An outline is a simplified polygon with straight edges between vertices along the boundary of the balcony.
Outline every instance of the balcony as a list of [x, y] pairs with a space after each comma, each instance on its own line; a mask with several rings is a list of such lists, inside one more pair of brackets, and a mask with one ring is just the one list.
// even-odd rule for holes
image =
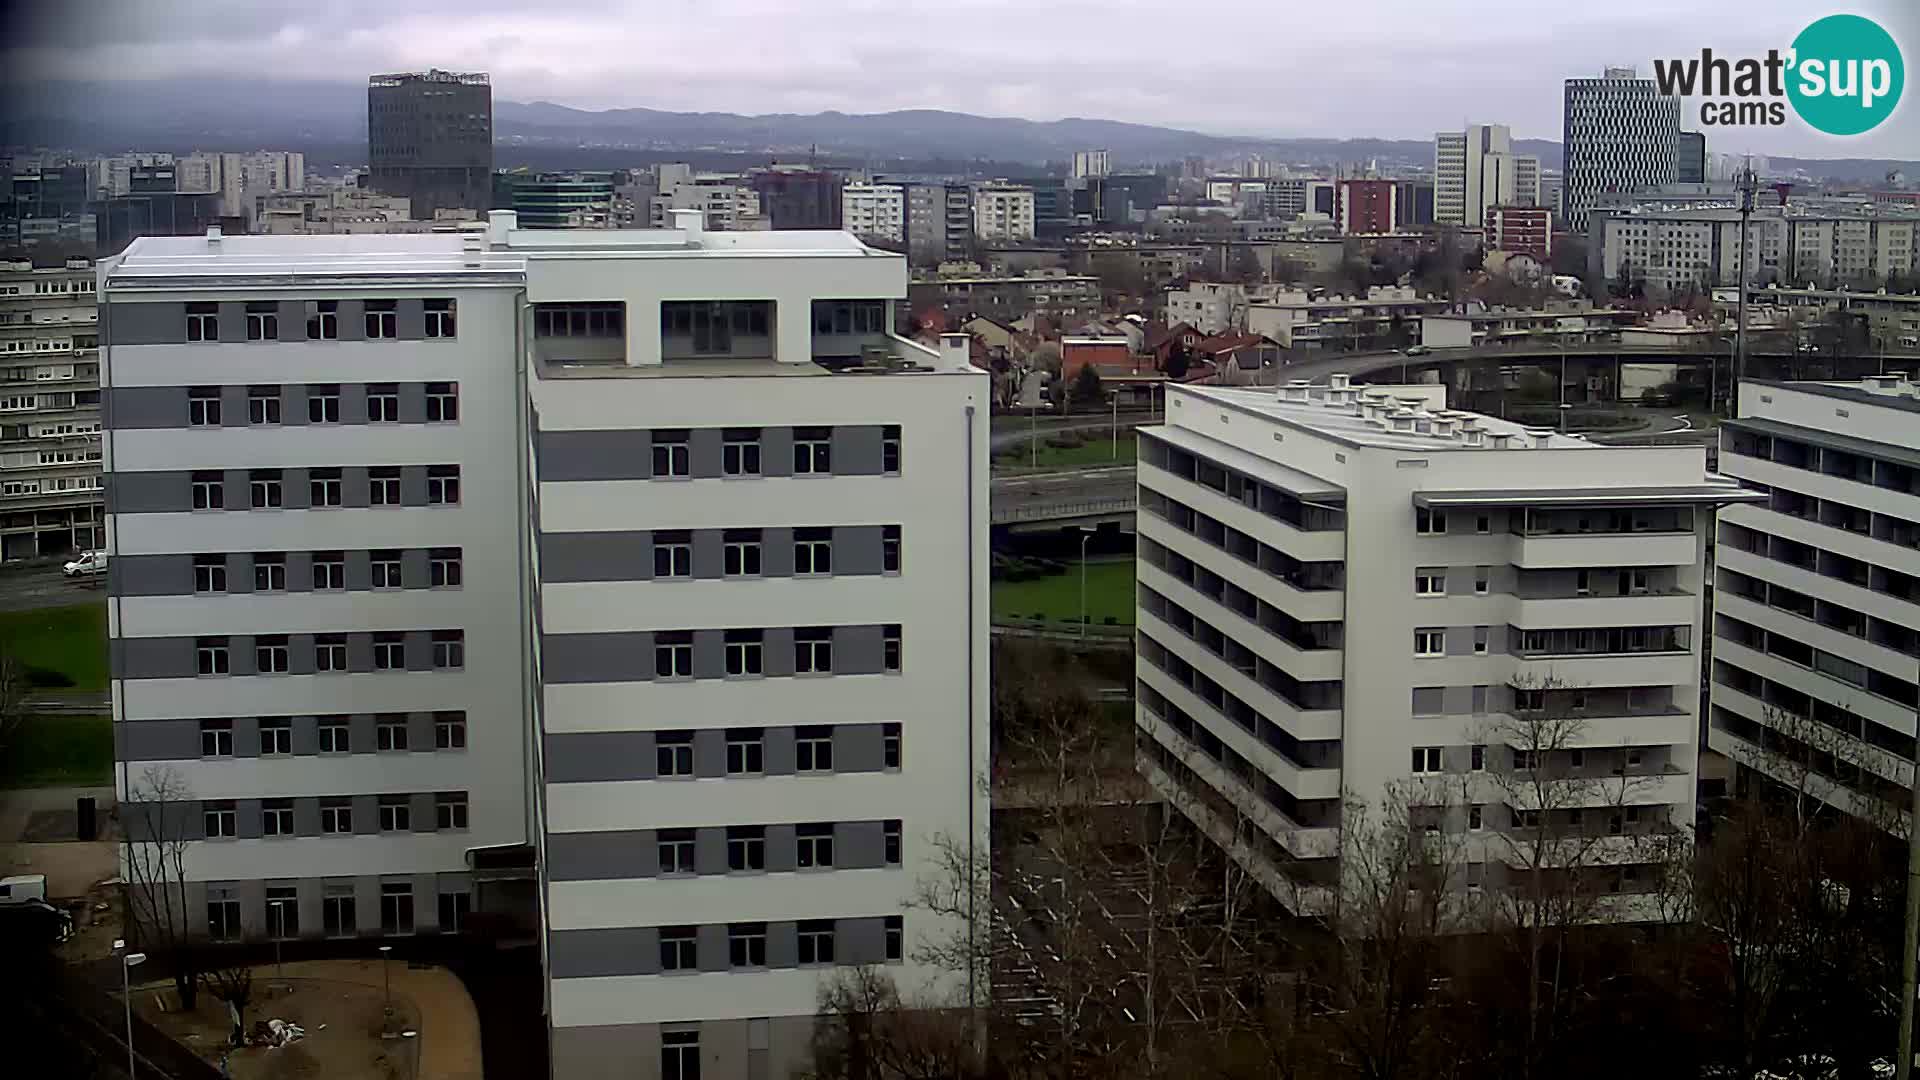
[[1537, 533], [1515, 535], [1513, 550], [1514, 565], [1526, 569], [1571, 568], [1607, 568], [1621, 566], [1685, 566], [1699, 562], [1701, 555], [1698, 538], [1691, 530], [1680, 532], [1577, 533]]
[[[1260, 768], [1296, 799], [1337, 799], [1342, 796], [1340, 770], [1337, 766], [1316, 768], [1300, 763], [1237, 725], [1166, 674], [1151, 667], [1143, 667], [1140, 676], [1173, 707], [1200, 721], [1217, 739]], [[1167, 745], [1182, 737], [1164, 721], [1142, 709], [1136, 723]]]
[[1590, 595], [1543, 598], [1524, 598], [1517, 601], [1513, 624], [1523, 629], [1547, 629], [1570, 626], [1599, 627], [1620, 627], [1662, 625], [1690, 625], [1697, 620], [1699, 597], [1678, 590], [1664, 594], [1646, 593], [1623, 595]]
[[[1266, 884], [1284, 899], [1285, 891], [1303, 887], [1250, 844], [1243, 825], [1249, 821], [1286, 853], [1297, 859], [1331, 859], [1339, 853], [1339, 827], [1310, 828], [1301, 826], [1256, 798], [1212, 761], [1190, 747], [1178, 742], [1160, 745], [1206, 786], [1204, 791], [1190, 791], [1166, 771], [1144, 749], [1136, 755], [1136, 766], [1154, 787], [1205, 828], [1214, 839], [1230, 852], [1243, 845], [1245, 853], [1254, 855], [1282, 885]], [[1206, 822], [1196, 817], [1196, 810], [1207, 815]]]
[[[1694, 741], [1698, 729], [1692, 712], [1676, 708], [1630, 712], [1606, 709], [1556, 712], [1551, 722], [1554, 726], [1557, 746], [1561, 749], [1597, 750], [1610, 748], [1687, 745]], [[1494, 730], [1511, 733], [1508, 741], [1524, 749], [1527, 740], [1525, 723], [1511, 714], [1494, 714]]]

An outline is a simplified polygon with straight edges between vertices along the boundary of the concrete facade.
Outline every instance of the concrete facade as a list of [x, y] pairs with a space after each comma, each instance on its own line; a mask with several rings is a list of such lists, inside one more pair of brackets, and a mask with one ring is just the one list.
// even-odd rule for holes
[[96, 547], [104, 540], [101, 477], [102, 458], [98, 332], [94, 266], [86, 259], [76, 259], [55, 267], [35, 267], [27, 259], [0, 265], [0, 439], [0, 560], [64, 555]]

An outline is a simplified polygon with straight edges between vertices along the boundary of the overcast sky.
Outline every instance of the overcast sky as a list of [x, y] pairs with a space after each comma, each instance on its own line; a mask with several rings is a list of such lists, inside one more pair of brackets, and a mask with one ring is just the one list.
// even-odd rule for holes
[[[596, 108], [640, 106], [672, 110], [746, 112], [882, 111], [923, 107], [1041, 119], [1078, 115], [1250, 135], [1425, 138], [1468, 121], [1509, 123], [1519, 137], [1559, 138], [1562, 79], [1629, 64], [1650, 75], [1653, 56], [1695, 56], [1703, 45], [1734, 57], [1786, 46], [1811, 19], [1842, 9], [1876, 18], [1904, 45], [1910, 85], [1920, 60], [1920, 0], [1857, 0], [1837, 9], [1804, 0], [1631, 0], [1562, 4], [1547, 0], [1398, 0], [1297, 4], [1273, 0], [1218, 0], [1210, 4], [1107, 0], [29, 0], [15, 0], [0, 36], [0, 76], [144, 79], [217, 75], [360, 82], [372, 71], [436, 68], [490, 71], [497, 97]], [[1824, 138], [1799, 124], [1709, 133], [1709, 149], [1830, 157], [1920, 157], [1920, 90], [1909, 86], [1899, 113], [1864, 138]], [[1682, 126], [1697, 127], [1697, 107], [1689, 107]]]

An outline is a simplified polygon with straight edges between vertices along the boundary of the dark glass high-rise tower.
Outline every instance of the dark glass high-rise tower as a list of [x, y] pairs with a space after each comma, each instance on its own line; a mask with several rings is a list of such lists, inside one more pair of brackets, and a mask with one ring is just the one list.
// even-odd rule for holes
[[492, 110], [490, 82], [487, 73], [456, 73], [433, 70], [423, 73], [380, 74], [369, 77], [368, 108], [370, 183], [374, 192], [410, 198], [413, 219], [431, 219], [441, 208], [466, 208], [483, 216], [492, 203]]

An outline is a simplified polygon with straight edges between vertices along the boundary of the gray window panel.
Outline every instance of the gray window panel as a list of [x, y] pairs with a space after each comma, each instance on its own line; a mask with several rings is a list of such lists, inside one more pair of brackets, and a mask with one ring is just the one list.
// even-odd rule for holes
[[541, 666], [544, 680], [550, 683], [591, 683], [645, 681], [651, 680], [654, 674], [653, 635], [651, 631], [593, 634], [544, 634], [541, 645]]
[[693, 633], [693, 677], [697, 679], [719, 679], [725, 677], [724, 645], [724, 630], [698, 630]]
[[1469, 708], [1473, 714], [1485, 714], [1488, 710], [1489, 688], [1485, 686], [1470, 687]]
[[265, 928], [264, 901], [265, 882], [257, 880], [234, 882], [233, 890], [240, 903], [242, 932], [244, 936], [253, 937], [264, 934]]
[[877, 574], [882, 573], [882, 526], [843, 526], [833, 528], [833, 571], [836, 575]]
[[314, 655], [315, 649], [315, 640], [313, 634], [290, 634], [288, 638], [289, 675], [311, 675], [315, 673]]
[[794, 573], [793, 530], [789, 528], [767, 528], [762, 530], [762, 574], [767, 577], [791, 577]]
[[1473, 648], [1475, 637], [1475, 628], [1471, 626], [1456, 626], [1446, 628], [1445, 643], [1445, 656], [1460, 656], [1473, 655]]
[[[320, 826], [319, 797], [294, 797], [293, 802], [294, 824], [294, 832], [296, 836], [309, 837], [321, 835]], [[307, 925], [303, 917], [302, 922], [303, 929]]]
[[697, 927], [696, 932], [698, 969], [703, 972], [726, 971], [730, 966], [728, 929], [725, 924], [705, 924]]
[[784, 477], [792, 474], [793, 435], [791, 427], [764, 427], [761, 434], [762, 452], [762, 475]]
[[767, 923], [767, 967], [772, 968], [793, 968], [797, 966], [797, 923], [790, 921]]
[[247, 552], [228, 553], [226, 560], [227, 578], [227, 590], [232, 593], [249, 593], [254, 591], [253, 553]]
[[1446, 579], [1446, 596], [1469, 596], [1476, 595], [1477, 568], [1473, 566], [1456, 566], [1444, 568]]
[[717, 579], [724, 576], [724, 531], [717, 529], [703, 529], [692, 532], [692, 576], [697, 579]]
[[[249, 470], [241, 469], [231, 469], [224, 472], [225, 493], [224, 502], [226, 511], [243, 512], [251, 509], [250, 476]], [[186, 502], [182, 508], [192, 505]]]
[[282, 423], [286, 425], [306, 425], [308, 421], [308, 409], [306, 384], [294, 383], [282, 385], [283, 406]]
[[795, 730], [791, 727], [769, 727], [764, 730], [764, 771], [766, 775], [793, 775], [795, 771]]
[[878, 425], [859, 425], [855, 426], [837, 426], [832, 431], [832, 472], [837, 475], [879, 475], [882, 471], [882, 427]]
[[792, 627], [777, 627], [764, 630], [764, 673], [770, 677], [793, 676], [795, 663], [794, 648], [794, 631]]
[[472, 874], [465, 872], [441, 872], [434, 875], [434, 896], [452, 893], [471, 893], [473, 889]]
[[[312, 584], [312, 558], [310, 552], [287, 552], [285, 558], [287, 587], [289, 592], [310, 592]], [[251, 568], [247, 575], [251, 585]]]
[[232, 722], [233, 726], [233, 744], [236, 757], [254, 758], [259, 756], [259, 717], [235, 717]]
[[1414, 715], [1434, 715], [1443, 712], [1445, 687], [1417, 687], [1412, 689], [1411, 702], [1411, 710]]
[[[362, 673], [374, 671], [373, 640], [371, 632], [356, 632], [347, 634], [348, 659], [349, 673]], [[357, 731], [354, 737], [358, 739]]]
[[243, 385], [228, 385], [220, 388], [222, 426], [241, 427], [248, 426], [248, 396], [247, 387]]
[[791, 824], [774, 824], [766, 826], [765, 863], [767, 872], [791, 872], [797, 868], [797, 839], [795, 826]]
[[407, 631], [404, 636], [405, 657], [408, 671], [429, 671], [434, 670], [432, 662], [433, 644], [431, 631]]
[[877, 625], [836, 626], [833, 630], [833, 671], [837, 674], [876, 674], [884, 671], [883, 628]]
[[[109, 511], [120, 514], [187, 512], [192, 508], [191, 471], [116, 471], [108, 479], [107, 501]], [[230, 488], [227, 493], [230, 502], [233, 494]]]
[[137, 841], [168, 840], [204, 840], [203, 803], [199, 800], [187, 799], [160, 803], [123, 803], [120, 807], [124, 825], [130, 837]]
[[401, 554], [401, 570], [403, 587], [409, 589], [420, 589], [429, 588], [431, 583], [430, 557], [427, 548], [405, 549]]
[[278, 318], [279, 340], [287, 342], [301, 342], [306, 340], [306, 313], [304, 300], [283, 300], [278, 302]]
[[[403, 298], [396, 301], [396, 311], [397, 335], [399, 340], [425, 340], [424, 300], [419, 298]], [[405, 401], [406, 388], [402, 386], [402, 421], [407, 419]]]
[[1444, 688], [1441, 711], [1447, 715], [1468, 715], [1472, 710], [1473, 686], [1451, 686]]
[[370, 475], [368, 469], [356, 467], [342, 469], [342, 506], [349, 508], [366, 508], [371, 505], [370, 488]]
[[403, 506], [428, 506], [427, 487], [427, 466], [421, 465], [401, 466], [401, 494]]
[[199, 721], [192, 719], [179, 720], [123, 721], [115, 723], [116, 759], [123, 761], [174, 761], [195, 759], [200, 756]]
[[584, 732], [546, 735], [544, 741], [544, 768], [548, 783], [648, 780], [655, 778], [655, 736], [653, 732]]
[[397, 384], [398, 397], [399, 419], [401, 423], [426, 423], [426, 396], [424, 383], [408, 382]]
[[309, 470], [305, 468], [288, 468], [283, 471], [283, 507], [289, 509], [306, 509], [311, 507], [311, 495]]
[[[312, 715], [292, 716], [291, 750], [294, 755], [312, 755], [319, 754], [318, 718]], [[307, 642], [308, 670], [311, 671], [311, 636], [306, 634]], [[299, 652], [295, 652], [295, 663], [297, 669]]]
[[1489, 628], [1488, 641], [1488, 652], [1492, 655], [1500, 655], [1509, 653], [1511, 646], [1511, 628], [1504, 624], [1498, 624]]
[[364, 300], [338, 300], [338, 341], [355, 341], [364, 340], [364, 317], [365, 309]]
[[879, 724], [843, 724], [833, 728], [834, 771], [843, 772], [881, 771], [883, 767], [883, 727]]
[[376, 752], [377, 744], [377, 717], [373, 714], [352, 714], [348, 718], [349, 737], [351, 752], [355, 754], [371, 754]]
[[372, 589], [371, 564], [371, 551], [363, 549], [347, 550], [343, 553], [345, 562], [344, 583], [348, 591], [364, 591]]
[[[116, 557], [109, 562], [110, 581], [113, 596], [131, 596], [191, 595], [194, 590], [193, 560], [191, 555], [137, 555]], [[229, 563], [229, 587], [233, 584], [230, 558]]]
[[135, 345], [185, 343], [185, 303], [112, 303], [102, 305], [100, 325], [102, 344]]
[[262, 804], [260, 799], [240, 799], [235, 801], [237, 836], [242, 839], [253, 839], [263, 836]]
[[121, 638], [113, 642], [115, 657], [114, 672], [119, 677], [129, 679], [167, 678], [186, 678], [195, 676], [197, 669], [194, 637], [176, 637], [172, 638]]
[[573, 582], [649, 580], [652, 573], [651, 531], [636, 531], [606, 532], [545, 533], [540, 538], [541, 578], [553, 582]]
[[[432, 832], [437, 831], [436, 801], [433, 793], [412, 793], [410, 797], [410, 824], [413, 832]], [[414, 745], [410, 736], [410, 746]]]
[[537, 449], [538, 478], [544, 482], [644, 479], [651, 477], [651, 432], [644, 430], [583, 431], [543, 431], [538, 434]]
[[[434, 714], [430, 712], [414, 712], [407, 715], [408, 743], [409, 751], [432, 753], [436, 747], [435, 725]], [[413, 646], [410, 640], [408, 646], [410, 658]]]
[[695, 868], [698, 875], [726, 874], [728, 870], [726, 832], [724, 827], [699, 828], [695, 832]]
[[878, 821], [836, 823], [834, 831], [835, 867], [854, 869], [884, 867], [884, 825]]
[[220, 302], [217, 309], [218, 325], [218, 342], [243, 342], [247, 340], [245, 330], [245, 302]]
[[[339, 406], [340, 423], [344, 425], [363, 425], [368, 423], [366, 385], [362, 384], [341, 384], [339, 392]], [[359, 322], [357, 318], [354, 325], [357, 333], [359, 329]]]
[[653, 830], [618, 831], [547, 834], [546, 863], [550, 879], [558, 881], [613, 880], [652, 877], [658, 873], [657, 838]]
[[380, 878], [376, 876], [361, 876], [354, 879], [356, 908], [357, 935], [364, 938], [379, 936], [381, 932], [380, 905]]
[[551, 976], [555, 978], [576, 978], [655, 974], [659, 969], [659, 940], [657, 928], [650, 927], [612, 928], [551, 931], [548, 940], [548, 960]]
[[858, 917], [836, 919], [835, 963], [842, 965], [876, 964], [885, 962], [884, 919], [875, 917]]
[[696, 730], [694, 734], [694, 761], [696, 778], [716, 778], [726, 776], [726, 748], [725, 733], [722, 728]]
[[[351, 803], [352, 822], [355, 835], [371, 835], [379, 833], [379, 795], [353, 795]], [[377, 926], [379, 908], [376, 906], [370, 910], [374, 913], [374, 921]], [[360, 916], [363, 923], [366, 917], [364, 911]], [[370, 731], [369, 744], [373, 736]]]
[[722, 477], [722, 460], [723, 430], [718, 428], [694, 428], [689, 433], [689, 459], [690, 475], [697, 480]]
[[112, 430], [160, 429], [188, 427], [188, 392], [186, 387], [108, 387], [102, 391], [103, 423]]

